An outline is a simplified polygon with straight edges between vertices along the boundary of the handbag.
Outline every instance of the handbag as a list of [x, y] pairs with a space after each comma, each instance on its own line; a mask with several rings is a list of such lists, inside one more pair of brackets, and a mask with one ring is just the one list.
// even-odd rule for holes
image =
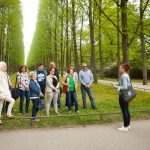
[[126, 102], [128, 102], [132, 100], [136, 97], [136, 93], [134, 89], [131, 87], [133, 86], [129, 87], [125, 90], [119, 91], [121, 92], [120, 95], [122, 100]]
[[68, 86], [63, 85], [62, 91], [63, 93], [67, 93], [68, 91]]
[[17, 77], [16, 75], [15, 87], [13, 89], [12, 87], [11, 94], [12, 98], [16, 100], [17, 100], [17, 99], [20, 95], [19, 89], [20, 88], [16, 87], [17, 82]]
[[[62, 89], [62, 93], [67, 93], [68, 91], [68, 86], [64, 85], [63, 85]], [[67, 83], [67, 76], [64, 82]]]

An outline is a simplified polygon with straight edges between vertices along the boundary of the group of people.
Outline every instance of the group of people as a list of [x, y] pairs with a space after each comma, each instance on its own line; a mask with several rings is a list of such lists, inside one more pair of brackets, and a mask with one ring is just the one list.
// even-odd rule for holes
[[[56, 114], [59, 115], [58, 108], [61, 108], [61, 90], [59, 78], [59, 73], [54, 62], [50, 62], [50, 66], [48, 71], [45, 70], [45, 67], [43, 63], [39, 64], [37, 69], [33, 71], [31, 71], [28, 75], [27, 68], [24, 64], [20, 67], [16, 77], [16, 81], [18, 85], [20, 98], [19, 109], [19, 113], [22, 114], [27, 113], [29, 112], [29, 108], [30, 100], [32, 101], [33, 105], [32, 110], [32, 114], [33, 120], [39, 121], [37, 120], [40, 120], [36, 118], [37, 113], [39, 109], [39, 107], [38, 107], [40, 99], [44, 99], [46, 115], [49, 116], [49, 114], [51, 106], [53, 106]], [[78, 73], [74, 71], [74, 67], [70, 65], [70, 67], [66, 73], [62, 82], [63, 87], [66, 87], [66, 107], [68, 107], [68, 112], [71, 113], [72, 109], [75, 105], [75, 109], [76, 113], [79, 113], [78, 100], [76, 92], [76, 89], [78, 85], [78, 80], [80, 80], [81, 84], [81, 90], [83, 102], [83, 106], [84, 110], [87, 106], [86, 105], [86, 91], [90, 99], [91, 105], [93, 109], [96, 109], [96, 105], [92, 94], [91, 85], [93, 82], [93, 75], [90, 69], [87, 68], [87, 64], [83, 63], [82, 66], [82, 70]], [[2, 96], [1, 95], [0, 99], [4, 99], [1, 101], [1, 107], [4, 107], [3, 106], [3, 100], [9, 102], [8, 107], [9, 113], [8, 111], [7, 117], [13, 118], [14, 117], [11, 113], [12, 108], [15, 101], [11, 96], [10, 89], [12, 85], [10, 81], [9, 77], [7, 73], [7, 64], [4, 62], [0, 62], [0, 80], [5, 81], [6, 88], [7, 88], [7, 92], [11, 100], [7, 100], [4, 96], [5, 96], [2, 91], [5, 91], [1, 85], [1, 89], [0, 93]], [[25, 109], [24, 107], [24, 101], [26, 99]], [[0, 124], [3, 124], [1, 120], [0, 119]], [[0, 115], [1, 113], [2, 108], [0, 110]], [[10, 106], [11, 102], [12, 100], [12, 106], [11, 104]]]
[[[21, 114], [28, 113], [29, 111], [29, 105], [31, 99], [33, 104], [32, 110], [32, 114], [33, 120], [38, 121], [37, 116], [39, 101], [40, 99], [44, 99], [45, 103], [46, 115], [49, 116], [50, 108], [52, 104], [56, 114], [60, 116], [58, 108], [61, 108], [61, 91], [59, 77], [59, 73], [54, 62], [50, 62], [50, 67], [48, 71], [45, 70], [44, 64], [39, 64], [37, 70], [31, 71], [28, 76], [27, 68], [24, 64], [19, 68], [19, 72], [17, 74], [16, 81], [18, 85], [20, 96], [20, 105], [19, 110]], [[93, 82], [93, 75], [91, 71], [88, 67], [86, 63], [82, 63], [82, 68], [79, 73], [75, 72], [74, 68], [75, 67], [71, 66], [66, 73], [62, 82], [63, 87], [62, 90], [66, 95], [66, 105], [68, 108], [68, 112], [71, 113], [74, 106], [76, 113], [79, 113], [78, 100], [77, 96], [76, 89], [78, 85], [78, 79], [81, 84], [81, 89], [83, 104], [83, 109], [87, 109], [86, 97], [86, 93], [88, 94], [92, 108], [96, 110], [96, 104], [92, 92], [91, 86]], [[10, 90], [12, 86], [11, 82], [7, 73], [7, 64], [4, 62], [0, 62], [0, 125], [4, 124], [1, 120], [1, 113], [4, 101], [9, 102], [6, 117], [10, 118], [14, 118], [11, 112], [15, 101], [12, 97]], [[120, 69], [119, 86], [114, 86], [118, 89], [118, 93], [123, 90], [127, 89], [131, 84], [128, 72], [130, 68], [130, 64], [120, 64]], [[119, 130], [124, 131], [128, 131], [130, 128], [130, 115], [128, 107], [128, 103], [123, 102], [121, 97], [119, 95], [119, 102], [123, 115], [124, 123], [123, 127], [119, 128]], [[25, 112], [24, 109], [24, 101], [25, 97], [26, 99]]]

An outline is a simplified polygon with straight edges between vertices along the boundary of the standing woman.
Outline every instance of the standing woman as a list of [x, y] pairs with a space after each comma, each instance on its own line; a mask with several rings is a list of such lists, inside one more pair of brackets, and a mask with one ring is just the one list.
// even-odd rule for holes
[[57, 77], [53, 74], [55, 73], [55, 69], [54, 68], [50, 68], [48, 75], [46, 78], [46, 93], [47, 97], [46, 108], [46, 115], [49, 116], [50, 105], [53, 98], [54, 105], [54, 109], [56, 114], [59, 115], [57, 103], [59, 88], [59, 83]]
[[19, 71], [17, 75], [17, 81], [19, 85], [20, 99], [20, 113], [23, 114], [24, 114], [23, 103], [24, 105], [24, 96], [26, 99], [26, 103], [25, 112], [28, 113], [30, 99], [29, 84], [29, 80], [27, 71], [27, 67], [24, 65], [22, 65], [19, 69]]
[[130, 128], [130, 114], [129, 110], [128, 106], [129, 108], [129, 103], [124, 101], [123, 97], [121, 97], [121, 91], [125, 90], [129, 87], [131, 87], [131, 83], [130, 78], [128, 74], [129, 71], [131, 67], [128, 63], [123, 63], [125, 64], [121, 64], [119, 70], [120, 75], [119, 76], [119, 84], [118, 88], [119, 98], [119, 102], [122, 113], [123, 114], [124, 126], [123, 125], [120, 129], [119, 127], [118, 130], [123, 131], [128, 131]]
[[30, 90], [30, 98], [32, 101], [33, 102], [32, 113], [33, 120], [38, 121], [40, 120], [36, 118], [37, 113], [39, 109], [38, 110], [39, 99], [40, 101], [39, 97], [44, 97], [41, 91], [40, 86], [37, 81], [36, 79], [37, 79], [36, 73], [32, 71], [31, 73], [30, 71], [30, 82], [29, 86]]
[[62, 84], [68, 87], [67, 93], [66, 94], [67, 104], [69, 112], [70, 114], [72, 111], [72, 106], [74, 102], [75, 104], [75, 109], [76, 113], [79, 113], [78, 107], [78, 103], [76, 91], [75, 89], [77, 88], [77, 80], [75, 78], [74, 70], [73, 68], [69, 68], [68, 73], [68, 74], [62, 82]]
[[0, 125], [4, 124], [3, 123], [1, 120], [1, 113], [3, 105], [3, 103], [4, 101], [9, 102], [8, 108], [7, 111], [7, 115], [5, 115], [9, 118], [14, 118], [12, 114], [11, 113], [13, 106], [15, 102], [15, 101], [11, 96], [11, 94], [9, 88], [9, 78], [7, 72], [7, 65], [6, 63], [1, 61], [0, 64]]

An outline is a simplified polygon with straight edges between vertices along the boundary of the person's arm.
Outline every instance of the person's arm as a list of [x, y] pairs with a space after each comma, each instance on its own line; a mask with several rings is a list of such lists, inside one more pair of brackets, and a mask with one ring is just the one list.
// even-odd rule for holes
[[46, 82], [49, 87], [54, 90], [55, 90], [55, 86], [54, 88], [52, 81], [52, 77], [51, 79], [48, 75], [46, 78]]
[[121, 79], [121, 84], [122, 85], [118, 86], [118, 91], [122, 90], [126, 90], [128, 87], [128, 82], [126, 77], [124, 76], [122, 76]]
[[30, 90], [34, 91], [37, 95], [40, 95], [41, 92], [39, 87], [38, 89], [37, 87], [34, 82], [35, 81], [31, 81], [29, 86]]
[[93, 82], [94, 81], [92, 72], [90, 70], [90, 82], [89, 86], [91, 86]]
[[64, 80], [63, 78], [62, 84], [66, 86], [69, 86], [67, 81], [68, 75], [69, 74], [66, 74]]
[[82, 78], [82, 72], [80, 70], [79, 75], [79, 79], [81, 83], [81, 84], [86, 85], [86, 82], [85, 84]]

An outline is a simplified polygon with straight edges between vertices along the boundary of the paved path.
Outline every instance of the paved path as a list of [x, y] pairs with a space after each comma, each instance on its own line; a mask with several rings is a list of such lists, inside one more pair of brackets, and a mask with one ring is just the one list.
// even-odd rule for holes
[[[136, 89], [144, 91], [150, 92], [150, 85], [143, 85], [140, 83], [132, 83], [132, 86]], [[102, 84], [106, 84], [111, 85], [118, 84], [118, 82], [111, 81], [103, 80], [98, 80], [98, 83]]]
[[68, 128], [59, 128], [37, 129], [30, 129], [6, 131], [0, 131], [0, 150], [150, 150], [150, 120], [144, 120], [142, 121], [133, 121], [132, 124], [132, 128], [133, 129], [128, 132], [122, 132], [117, 130], [117, 128], [121, 126], [122, 123], [118, 123], [105, 125], [97, 125], [84, 127]]

